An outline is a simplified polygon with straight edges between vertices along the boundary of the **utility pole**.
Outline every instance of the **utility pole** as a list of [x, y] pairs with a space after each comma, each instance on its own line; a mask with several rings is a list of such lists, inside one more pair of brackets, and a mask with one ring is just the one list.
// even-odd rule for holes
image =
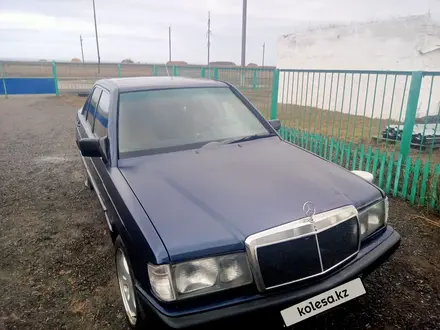
[[100, 55], [99, 48], [98, 35], [96, 19], [95, 1], [96, 0], [92, 0], [93, 2], [93, 10], [94, 18], [95, 32], [96, 44], [97, 48], [98, 64], [98, 75], [100, 72]]
[[208, 27], [207, 36], [208, 40], [207, 45], [207, 64], [209, 67], [210, 59], [210, 51], [211, 41], [210, 39], [211, 35], [210, 22], [211, 24], [210, 15], [210, 11], [208, 11]]
[[171, 48], [172, 50], [171, 43], [171, 26], [169, 26], [169, 62], [173, 61], [172, 60], [172, 52]]
[[242, 20], [242, 33], [241, 62], [241, 66], [245, 67], [246, 63], [246, 30], [247, 10], [247, 0], [243, 0]]
[[80, 36], [80, 44], [81, 48], [82, 60], [83, 65], [84, 63], [84, 59], [83, 44], [83, 40], [81, 34]]
[[262, 49], [263, 49], [262, 56], [262, 67], [264, 67], [265, 53], [265, 42], [263, 42]]

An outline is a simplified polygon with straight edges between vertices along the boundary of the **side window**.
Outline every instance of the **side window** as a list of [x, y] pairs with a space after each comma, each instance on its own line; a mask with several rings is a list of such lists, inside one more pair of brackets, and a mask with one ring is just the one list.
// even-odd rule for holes
[[82, 110], [82, 114], [87, 120], [88, 109], [90, 102], [91, 98], [91, 94], [89, 94], [83, 106]]
[[109, 113], [109, 109], [110, 95], [108, 91], [103, 90], [99, 101], [97, 109], [95, 118], [94, 133], [99, 137], [107, 136], [108, 119]]
[[92, 128], [94, 123], [96, 110], [97, 104], [99, 100], [99, 98], [101, 94], [101, 89], [97, 88], [95, 88], [92, 95], [90, 103], [88, 108], [88, 112], [86, 118], [87, 120], [90, 124]]

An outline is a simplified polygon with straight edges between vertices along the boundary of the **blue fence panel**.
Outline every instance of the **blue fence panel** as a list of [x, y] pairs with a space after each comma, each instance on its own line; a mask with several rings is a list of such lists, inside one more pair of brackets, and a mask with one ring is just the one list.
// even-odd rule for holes
[[[56, 94], [56, 87], [53, 78], [4, 78], [4, 82], [6, 86], [6, 93], [11, 95], [30, 94]], [[0, 94], [4, 96], [5, 92], [2, 81], [0, 89]]]

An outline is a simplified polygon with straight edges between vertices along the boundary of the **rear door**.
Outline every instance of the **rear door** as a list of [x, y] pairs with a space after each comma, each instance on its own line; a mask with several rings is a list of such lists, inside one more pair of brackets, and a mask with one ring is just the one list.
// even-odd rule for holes
[[[80, 138], [107, 137], [108, 127], [109, 105], [110, 97], [109, 91], [99, 86], [95, 86], [85, 103], [82, 110], [77, 116], [77, 143]], [[91, 177], [93, 186], [103, 209], [108, 224], [111, 231], [111, 226], [112, 218], [117, 215], [109, 196], [108, 189], [104, 183], [104, 181], [111, 185], [110, 178], [108, 172], [108, 164], [100, 157], [82, 157], [85, 166], [89, 176]]]
[[[112, 229], [112, 225], [118, 216], [116, 209], [112, 201], [115, 196], [112, 197], [112, 193], [115, 194], [115, 190], [109, 174], [110, 169], [110, 165], [106, 160], [101, 157], [95, 157], [90, 159], [95, 175], [96, 188], [99, 192], [100, 197], [104, 205], [104, 211], [107, 222], [111, 231]], [[94, 124], [92, 131], [93, 137], [98, 138], [108, 137], [108, 124], [110, 111], [110, 92], [103, 88], [98, 103], [96, 107]]]

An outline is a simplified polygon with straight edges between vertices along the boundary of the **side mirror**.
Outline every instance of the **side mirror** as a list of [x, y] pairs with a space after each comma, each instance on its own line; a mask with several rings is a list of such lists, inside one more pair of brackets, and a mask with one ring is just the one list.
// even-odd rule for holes
[[103, 157], [106, 161], [107, 159], [107, 151], [106, 153], [107, 147], [107, 137], [102, 137], [104, 138], [83, 138], [79, 140], [78, 145], [79, 148], [83, 157]]
[[374, 177], [372, 173], [364, 171], [356, 170], [352, 170], [351, 172], [356, 175], [360, 177], [368, 182], [373, 183]]
[[279, 119], [273, 119], [268, 121], [271, 126], [277, 131], [281, 128], [281, 123]]

